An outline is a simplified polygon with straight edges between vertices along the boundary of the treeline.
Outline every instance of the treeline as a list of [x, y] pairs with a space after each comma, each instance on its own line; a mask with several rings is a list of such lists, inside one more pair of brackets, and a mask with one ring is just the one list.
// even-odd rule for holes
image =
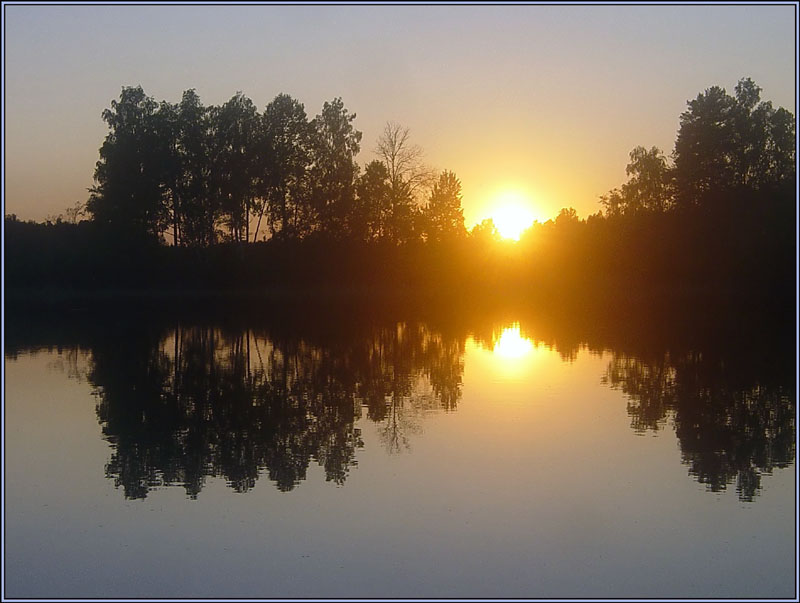
[[472, 229], [471, 238], [483, 242], [478, 264], [485, 274], [494, 272], [496, 286], [507, 286], [509, 282], [537, 284], [545, 290], [564, 289], [575, 294], [590, 293], [619, 298], [645, 296], [648, 301], [677, 293], [731, 303], [745, 297], [759, 304], [765, 300], [784, 306], [794, 298], [796, 243], [795, 118], [789, 111], [760, 100], [761, 89], [750, 79], [741, 79], [732, 95], [716, 85], [698, 95], [681, 115], [674, 149], [669, 159], [659, 148], [634, 147], [626, 170], [628, 181], [600, 197], [601, 210], [582, 220], [572, 208], [564, 208], [554, 220], [533, 225], [523, 235], [511, 261], [506, 251], [488, 244], [496, 236], [490, 219]]
[[614, 189], [600, 199], [607, 216], [628, 215], [645, 212], [660, 213], [697, 207], [709, 210], [738, 208], [727, 204], [736, 197], [757, 191], [773, 194], [787, 184], [793, 184], [795, 177], [795, 117], [784, 108], [775, 109], [770, 101], [760, 101], [761, 89], [750, 78], [739, 80], [733, 96], [718, 86], [711, 87], [688, 103], [688, 108], [680, 117], [680, 125], [670, 163], [659, 148], [636, 147], [630, 154], [630, 163], [626, 169], [629, 180], [619, 188]]
[[381, 159], [368, 163], [362, 173], [356, 160], [363, 134], [352, 125], [356, 115], [348, 111], [339, 97], [325, 103], [319, 115], [309, 120], [302, 103], [286, 94], [280, 94], [260, 112], [251, 100], [239, 92], [221, 106], [204, 106], [194, 89], [185, 91], [180, 103], [157, 102], [138, 87], [127, 87], [102, 115], [109, 128], [95, 171], [95, 181], [86, 208], [92, 219], [120, 237], [165, 239], [177, 246], [206, 247], [219, 242], [253, 242], [267, 238], [301, 239], [319, 232], [332, 237], [371, 240], [388, 238], [401, 243], [416, 237], [434, 238], [465, 233], [461, 205], [460, 183], [454, 174], [445, 170], [437, 177], [420, 163], [421, 150], [409, 142], [409, 130], [388, 122], [376, 148]]
[[794, 297], [796, 243], [795, 118], [790, 112], [760, 99], [761, 90], [751, 79], [742, 79], [732, 95], [715, 85], [687, 104], [670, 158], [657, 148], [636, 147], [630, 154], [627, 182], [600, 197], [600, 211], [582, 220], [571, 207], [545, 223], [534, 223], [517, 243], [501, 241], [491, 219], [465, 230], [459, 178], [447, 170], [437, 175], [422, 163], [422, 150], [410, 142], [408, 129], [389, 122], [375, 146], [379, 158], [361, 169], [355, 161], [362, 136], [339, 98], [324, 104], [321, 114], [309, 120], [300, 102], [280, 94], [260, 114], [251, 101], [239, 93], [220, 107], [203, 107], [194, 91], [186, 91], [180, 104], [157, 103], [138, 88], [127, 88], [104, 114], [110, 131], [100, 151], [95, 186], [86, 207], [91, 220], [34, 224], [6, 217], [6, 277], [11, 289], [42, 287], [249, 290], [303, 289], [308, 287], [463, 292], [466, 299], [497, 293], [561, 297], [659, 300], [678, 295], [688, 300], [711, 295], [713, 304], [745, 298], [787, 308]]

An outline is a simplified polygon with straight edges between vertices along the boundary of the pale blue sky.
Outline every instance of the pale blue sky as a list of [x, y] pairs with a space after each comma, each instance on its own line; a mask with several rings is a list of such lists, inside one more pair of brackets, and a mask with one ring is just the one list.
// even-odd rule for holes
[[531, 198], [536, 214], [546, 219], [565, 206], [574, 206], [582, 217], [598, 210], [597, 196], [624, 182], [629, 150], [639, 144], [671, 151], [685, 102], [713, 84], [732, 90], [739, 78], [750, 76], [763, 88], [762, 98], [795, 112], [795, 6], [674, 6], [26, 6], [5, 4], [5, 212], [40, 220], [86, 198], [106, 128], [100, 116], [124, 86], [140, 84], [156, 100], [178, 101], [184, 89], [196, 88], [205, 104], [220, 104], [241, 89], [261, 109], [281, 91], [303, 101], [310, 118], [319, 112], [324, 101], [340, 95], [364, 135], [359, 164], [369, 161], [382, 126], [388, 119], [407, 125], [433, 167], [454, 170], [463, 183], [465, 216], [469, 225], [486, 216], [493, 197], [504, 190], [519, 190]]

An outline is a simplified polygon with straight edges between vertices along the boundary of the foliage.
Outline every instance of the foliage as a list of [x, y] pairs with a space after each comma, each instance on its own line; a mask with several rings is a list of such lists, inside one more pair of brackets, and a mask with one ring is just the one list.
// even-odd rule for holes
[[656, 147], [652, 147], [649, 151], [642, 146], [638, 146], [630, 152], [630, 163], [625, 167], [629, 180], [618, 189], [613, 189], [607, 194], [600, 197], [600, 202], [604, 207], [607, 215], [612, 216], [645, 212], [663, 212], [670, 208], [672, 203], [670, 185], [671, 172], [662, 151]]
[[157, 129], [157, 103], [145, 94], [141, 87], [128, 87], [122, 89], [119, 101], [112, 101], [111, 108], [103, 111], [103, 118], [111, 129], [100, 150], [100, 159], [97, 163], [95, 173], [96, 185], [92, 188], [87, 208], [97, 222], [105, 225], [119, 235], [137, 239], [159, 236], [165, 227], [166, 213], [162, 204], [163, 172], [165, 164], [161, 156], [165, 148], [162, 137]]
[[312, 202], [316, 215], [316, 229], [340, 236], [348, 231], [350, 213], [355, 205], [355, 185], [359, 169], [354, 157], [359, 153], [362, 133], [356, 130], [352, 124], [356, 117], [345, 109], [341, 98], [336, 98], [332, 101], [324, 103], [322, 112], [312, 120], [313, 137], [312, 141], [311, 194]]
[[357, 186], [357, 205], [353, 226], [356, 236], [367, 240], [384, 239], [389, 236], [389, 225], [392, 212], [392, 191], [388, 172], [384, 164], [376, 160], [366, 165], [363, 175], [359, 178]]
[[599, 198], [607, 217], [644, 212], [663, 212], [675, 208], [702, 207], [708, 209], [748, 190], [774, 190], [795, 177], [795, 117], [784, 108], [774, 109], [770, 102], [760, 102], [761, 89], [749, 77], [738, 81], [734, 97], [727, 94], [724, 88], [713, 86], [689, 102], [687, 110], [680, 115], [680, 125], [673, 152], [674, 164], [670, 165], [657, 146], [647, 150], [641, 145], [632, 150], [627, 168], [628, 182]]
[[461, 207], [461, 183], [454, 173], [447, 171], [443, 171], [434, 185], [427, 205], [423, 213], [426, 234], [429, 241], [436, 242], [462, 238], [466, 237], [466, 230], [464, 224], [463, 211]]
[[723, 195], [737, 188], [757, 189], [779, 185], [784, 181], [794, 179], [795, 150], [795, 129], [794, 116], [782, 108], [775, 110], [770, 102], [759, 102], [761, 89], [750, 78], [739, 80], [735, 90], [735, 96], [728, 95], [723, 87], [713, 86], [688, 103], [688, 108], [680, 117], [680, 127], [674, 148], [676, 199], [681, 206], [691, 206], [710, 202], [711, 197]]
[[185, 91], [180, 104], [158, 103], [138, 88], [123, 88], [121, 96], [103, 115], [110, 128], [95, 174], [96, 184], [86, 208], [95, 223], [115, 232], [114, 238], [138, 240], [148, 236], [178, 246], [205, 247], [226, 241], [241, 243], [266, 239], [299, 240], [316, 233], [340, 239], [383, 240], [405, 243], [421, 237], [419, 211], [412, 202], [431, 173], [418, 162], [422, 150], [408, 145], [408, 130], [395, 127], [394, 150], [384, 147], [388, 155], [361, 178], [356, 160], [362, 135], [354, 126], [356, 115], [348, 111], [340, 97], [324, 104], [321, 113], [309, 122], [303, 104], [286, 94], [280, 94], [259, 113], [251, 100], [239, 92], [221, 106], [204, 106], [194, 89]]
[[[303, 104], [286, 94], [280, 94], [266, 107], [262, 117], [263, 123], [264, 159], [260, 175], [264, 202], [259, 220], [266, 209], [271, 235], [286, 238], [299, 236], [305, 232], [311, 211], [306, 194], [309, 185], [308, 174], [311, 163], [311, 141], [312, 131]], [[256, 237], [260, 228], [256, 227]]]

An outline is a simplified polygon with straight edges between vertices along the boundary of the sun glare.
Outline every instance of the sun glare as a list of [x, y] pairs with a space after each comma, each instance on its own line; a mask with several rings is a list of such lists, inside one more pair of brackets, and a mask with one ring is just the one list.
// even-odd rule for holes
[[525, 356], [533, 350], [533, 343], [529, 339], [522, 337], [519, 325], [516, 324], [511, 327], [505, 328], [496, 342], [494, 346], [494, 354], [500, 357], [510, 359], [520, 358]]
[[530, 203], [524, 196], [514, 193], [506, 193], [496, 199], [494, 208], [491, 213], [491, 217], [501, 237], [518, 241], [523, 231], [530, 227], [534, 220], [534, 216], [529, 207]]

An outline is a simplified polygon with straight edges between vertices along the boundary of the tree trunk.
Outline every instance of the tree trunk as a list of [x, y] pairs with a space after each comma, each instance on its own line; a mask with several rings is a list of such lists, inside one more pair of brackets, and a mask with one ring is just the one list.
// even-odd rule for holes
[[250, 221], [250, 197], [248, 196], [245, 202], [245, 232], [244, 241], [249, 243], [250, 233], [249, 227]]

